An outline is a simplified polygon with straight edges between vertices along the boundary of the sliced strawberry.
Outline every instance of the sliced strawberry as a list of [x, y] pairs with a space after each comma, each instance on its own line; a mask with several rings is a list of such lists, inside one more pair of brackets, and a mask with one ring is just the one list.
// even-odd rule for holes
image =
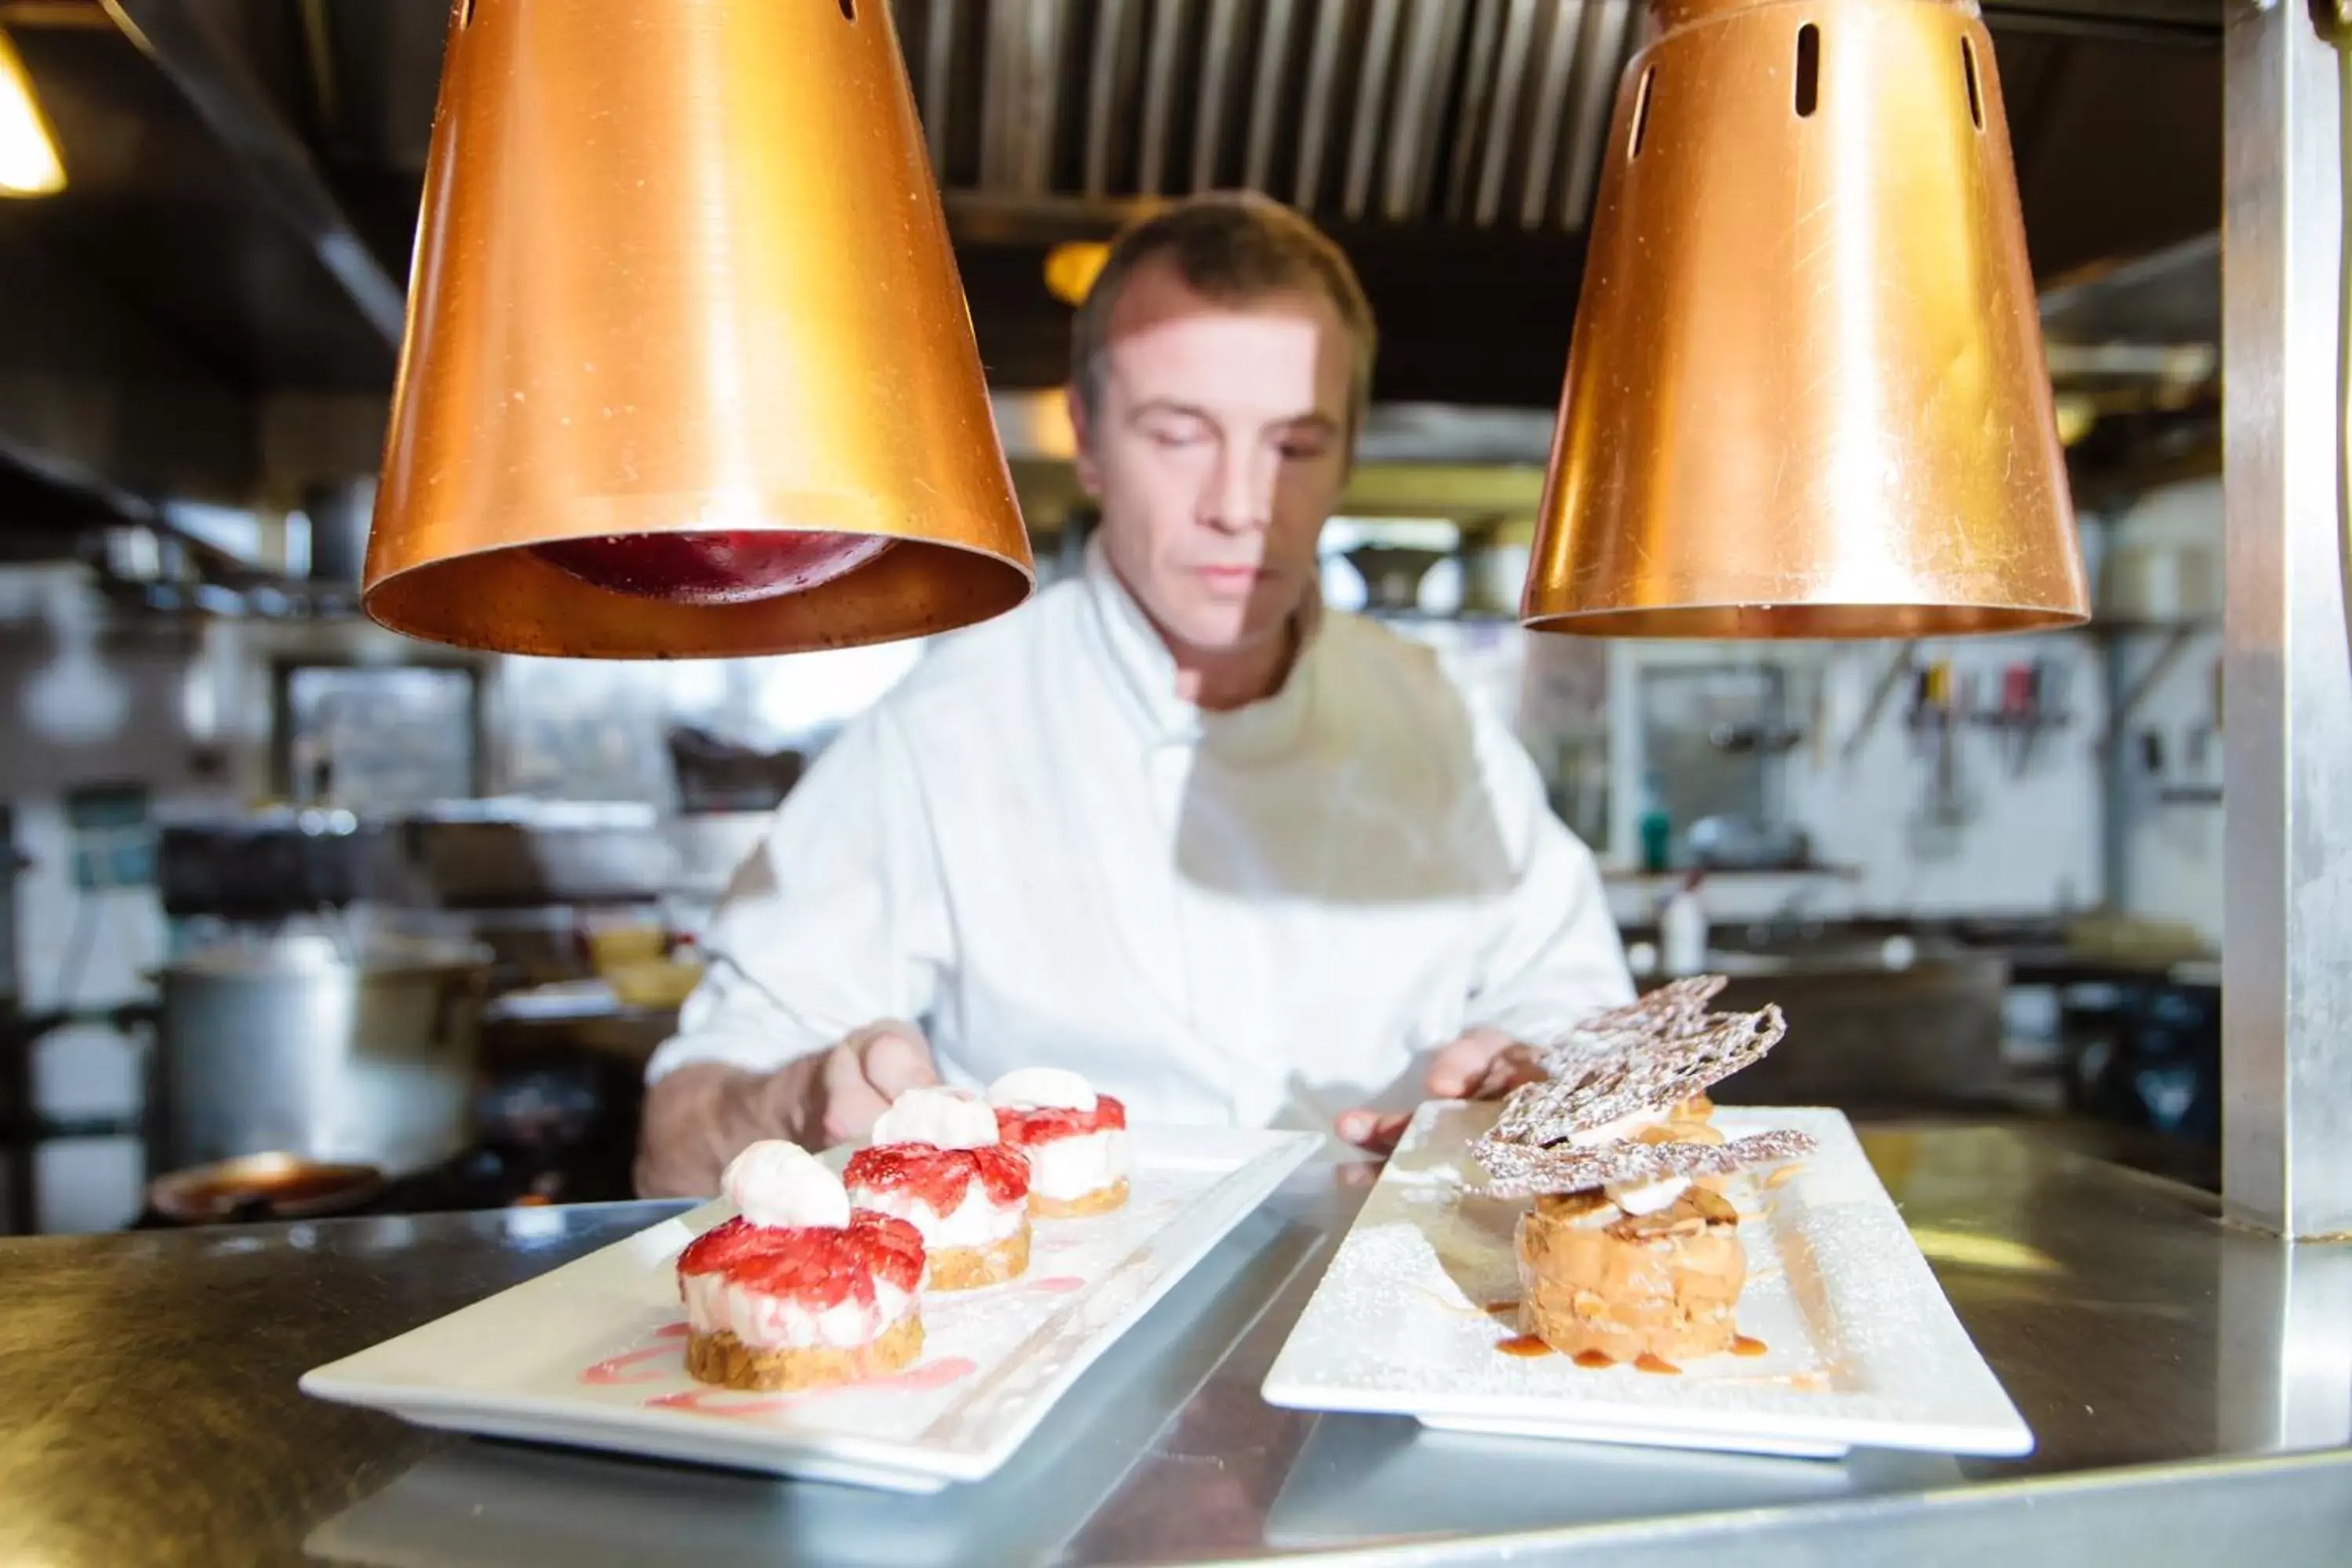
[[919, 1233], [904, 1221], [871, 1211], [855, 1211], [846, 1227], [756, 1227], [738, 1216], [698, 1238], [681, 1254], [677, 1266], [681, 1277], [720, 1272], [732, 1283], [769, 1295], [788, 1296], [818, 1311], [849, 1300], [871, 1305], [877, 1277], [903, 1291], [913, 1292], [924, 1268], [925, 1251]]
[[1110, 1129], [1123, 1129], [1128, 1124], [1124, 1104], [1109, 1095], [1097, 1095], [1096, 1107], [1087, 1111], [1054, 1107], [996, 1110], [1001, 1136], [1005, 1142], [1019, 1147], [1048, 1142]]
[[684, 1249], [677, 1262], [678, 1272], [687, 1276], [724, 1271], [739, 1261], [782, 1248], [792, 1233], [773, 1227], [754, 1226], [739, 1215], [704, 1233]]
[[848, 1163], [845, 1179], [854, 1193], [912, 1195], [940, 1215], [949, 1215], [965, 1201], [972, 1181], [980, 1180], [992, 1203], [1003, 1207], [1024, 1200], [1028, 1190], [1028, 1163], [1017, 1152], [996, 1144], [971, 1150], [943, 1150], [926, 1143], [899, 1143], [873, 1147], [858, 1152]]
[[1025, 1201], [1030, 1186], [1030, 1170], [1026, 1159], [1016, 1150], [999, 1144], [971, 1151], [977, 1177], [982, 1181], [991, 1201], [1002, 1208]]
[[921, 1278], [927, 1258], [926, 1249], [919, 1231], [904, 1219], [869, 1210], [854, 1211], [848, 1235], [853, 1246], [861, 1253], [877, 1279], [887, 1281], [902, 1291], [913, 1292]]
[[963, 1151], [943, 1150], [928, 1143], [910, 1142], [877, 1145], [854, 1154], [845, 1173], [845, 1183], [852, 1190], [853, 1201], [862, 1193], [903, 1194], [919, 1200], [941, 1215], [951, 1213], [961, 1202], [974, 1174], [973, 1163]]

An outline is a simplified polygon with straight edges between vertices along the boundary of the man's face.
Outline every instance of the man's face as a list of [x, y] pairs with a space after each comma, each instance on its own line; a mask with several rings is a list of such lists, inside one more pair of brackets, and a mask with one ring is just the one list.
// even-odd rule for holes
[[1319, 294], [1286, 292], [1242, 304], [1215, 303], [1192, 291], [1170, 264], [1150, 260], [1130, 274], [1116, 302], [1103, 354], [1100, 405], [1092, 419], [1074, 402], [1082, 481], [1101, 505], [1106, 552], [1121, 579], [1162, 632], [1182, 648], [1211, 655], [1244, 650], [1276, 637], [1318, 579], [1317, 539], [1346, 481], [1352, 344], [1335, 307]]

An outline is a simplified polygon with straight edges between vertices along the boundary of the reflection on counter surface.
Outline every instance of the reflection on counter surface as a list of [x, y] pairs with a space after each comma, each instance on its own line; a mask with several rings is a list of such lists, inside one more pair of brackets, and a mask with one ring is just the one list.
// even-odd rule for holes
[[0, 1552], [62, 1565], [205, 1561], [621, 1563], [686, 1553], [712, 1565], [811, 1559], [884, 1565], [986, 1561], [1098, 1563], [1238, 1558], [1334, 1548], [1391, 1549], [1411, 1562], [1618, 1561], [1635, 1544], [1664, 1560], [1822, 1561], [2326, 1562], [2352, 1531], [2351, 1253], [2282, 1245], [2221, 1226], [2206, 1195], [2002, 1132], [1865, 1128], [1864, 1145], [1966, 1326], [2036, 1434], [2036, 1452], [2013, 1462], [1862, 1453], [1832, 1463], [1502, 1441], [1427, 1432], [1405, 1421], [1293, 1413], [1265, 1405], [1257, 1388], [1369, 1184], [1364, 1165], [1310, 1166], [1086, 1375], [1044, 1431], [992, 1484], [916, 1499], [455, 1437], [300, 1397], [298, 1373], [618, 1238], [676, 1211], [656, 1204], [20, 1243], [0, 1281], [0, 1410], [42, 1422], [43, 1440], [0, 1443]]

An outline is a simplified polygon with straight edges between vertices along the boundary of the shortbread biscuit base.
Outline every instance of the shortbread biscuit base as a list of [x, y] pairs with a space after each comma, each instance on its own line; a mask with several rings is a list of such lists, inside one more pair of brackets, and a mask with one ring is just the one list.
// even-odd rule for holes
[[1122, 1178], [1113, 1184], [1074, 1199], [1057, 1199], [1045, 1196], [1033, 1190], [1029, 1201], [1031, 1213], [1035, 1216], [1048, 1218], [1080, 1217], [1113, 1212], [1129, 1201], [1129, 1188], [1128, 1179]]
[[866, 1346], [762, 1348], [746, 1345], [730, 1331], [690, 1333], [687, 1352], [687, 1369], [698, 1381], [740, 1390], [772, 1392], [813, 1388], [849, 1383], [902, 1369], [919, 1358], [925, 1340], [919, 1312], [911, 1311]]
[[1011, 1281], [1025, 1271], [1030, 1258], [1031, 1229], [1025, 1215], [1018, 1231], [1013, 1236], [983, 1247], [939, 1248], [929, 1253], [928, 1288], [939, 1291], [954, 1291], [983, 1288]]

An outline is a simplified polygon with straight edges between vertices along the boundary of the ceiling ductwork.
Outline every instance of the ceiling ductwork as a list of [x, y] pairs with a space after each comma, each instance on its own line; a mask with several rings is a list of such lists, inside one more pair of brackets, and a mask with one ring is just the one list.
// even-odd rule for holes
[[[1633, 0], [877, 0], [897, 25], [992, 386], [1050, 388], [1066, 374], [1069, 307], [1046, 287], [1044, 259], [1057, 241], [1105, 237], [1146, 205], [1201, 189], [1251, 185], [1310, 210], [1355, 258], [1381, 325], [1381, 402], [1549, 410], [1558, 397], [1612, 95], [1644, 25]], [[411, 251], [449, 6], [445, 0], [0, 0], [0, 13], [54, 124], [72, 183], [60, 196], [0, 205], [0, 447], [21, 471], [137, 504], [176, 494], [298, 506], [302, 487], [369, 463]], [[2043, 279], [2211, 231], [2219, 216], [2221, 0], [1983, 0], [2008, 102], [2029, 242]], [[339, 437], [312, 450], [278, 437], [318, 430]]]
[[1146, 199], [1244, 184], [1339, 221], [1573, 229], [1583, 225], [1616, 81], [1641, 25], [1635, 7], [1610, 0], [898, 0], [895, 8], [936, 164], [948, 189], [1017, 198]]

